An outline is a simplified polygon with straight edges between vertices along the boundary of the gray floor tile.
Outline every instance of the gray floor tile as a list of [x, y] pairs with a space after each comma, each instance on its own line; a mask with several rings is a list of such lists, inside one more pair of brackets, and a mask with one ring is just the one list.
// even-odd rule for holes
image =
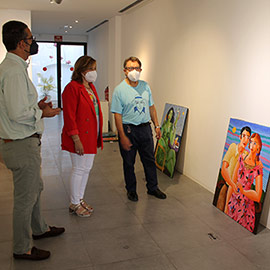
[[240, 252], [233, 248], [229, 245], [225, 243], [214, 243], [213, 241], [213, 245], [206, 247], [199, 247], [171, 253], [167, 254], [170, 261], [175, 265], [176, 269], [192, 270], [196, 269], [205, 270], [221, 270], [236, 269], [255, 270], [259, 269], [254, 265], [244, 256]]
[[133, 259], [121, 262], [107, 264], [103, 265], [99, 265], [95, 266], [95, 270], [124, 270], [128, 269], [139, 270], [174, 270], [176, 269], [169, 261], [164, 255], [156, 255], [158, 256], [154, 256], [145, 258]]
[[113, 205], [115, 206], [101, 205], [97, 205], [94, 209], [93, 214], [88, 218], [83, 218], [77, 217], [77, 221], [79, 225], [81, 231], [86, 232], [90, 232], [94, 231], [98, 228], [99, 229], [118, 228], [123, 226], [134, 225], [140, 224], [137, 218], [123, 202], [123, 204]]
[[105, 189], [103, 188], [105, 187], [92, 187], [91, 184], [89, 184], [85, 192], [85, 199], [87, 202], [95, 207], [97, 205], [113, 205], [122, 204], [123, 202], [121, 198], [114, 188], [109, 187]]
[[68, 196], [66, 192], [62, 190], [58, 191], [54, 190], [49, 191], [51, 192], [44, 191], [41, 196], [41, 201], [42, 209], [46, 210], [50, 210], [65, 209], [68, 207], [69, 203], [69, 201]]
[[168, 197], [167, 199], [163, 200], [158, 199], [153, 196], [148, 195], [147, 199], [143, 200], [141, 200], [137, 203], [135, 204], [133, 203], [128, 205], [139, 219], [143, 223], [163, 222], [166, 221], [171, 220], [182, 217], [185, 210], [184, 206], [180, 203], [174, 198], [172, 197]]
[[[156, 223], [148, 224], [144, 224], [145, 229], [148, 231], [156, 243], [157, 243], [164, 253], [180, 250], [184, 250], [192, 248], [201, 247], [212, 245], [213, 240], [209, 236], [210, 231], [208, 226], [201, 222], [194, 216], [190, 215], [185, 210], [182, 217], [172, 220], [165, 222]], [[221, 238], [217, 235], [213, 235], [217, 238], [216, 241], [221, 243]]]
[[150, 257], [148, 256], [162, 254], [159, 248], [142, 226], [138, 225], [133, 226], [129, 226], [113, 229], [100, 230], [95, 232], [83, 233], [84, 238], [87, 249], [90, 257], [95, 265], [99, 264], [103, 264], [122, 261], [137, 258]]
[[248, 237], [231, 241], [230, 244], [235, 248], [239, 250], [239, 252], [247, 258], [254, 264], [261, 267], [270, 267], [270, 258], [269, 254], [270, 246], [270, 235], [269, 230], [267, 230], [268, 232], [261, 233], [256, 235], [252, 234]]

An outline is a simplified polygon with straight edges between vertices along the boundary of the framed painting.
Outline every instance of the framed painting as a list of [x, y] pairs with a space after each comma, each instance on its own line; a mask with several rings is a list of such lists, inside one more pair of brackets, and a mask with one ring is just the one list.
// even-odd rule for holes
[[161, 138], [157, 142], [155, 150], [155, 159], [156, 167], [173, 179], [177, 158], [179, 151], [185, 125], [186, 117], [187, 117], [188, 109], [184, 107], [176, 105], [166, 103], [163, 114], [161, 125]]
[[236, 119], [230, 119], [224, 150], [218, 176], [216, 188], [213, 203], [215, 206], [252, 233], [256, 234], [258, 227], [268, 184], [270, 167], [270, 128], [268, 127], [248, 122]]

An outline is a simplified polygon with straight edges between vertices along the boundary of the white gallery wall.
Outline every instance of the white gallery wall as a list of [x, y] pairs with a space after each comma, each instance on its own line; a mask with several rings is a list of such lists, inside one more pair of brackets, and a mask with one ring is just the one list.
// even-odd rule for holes
[[108, 70], [109, 46], [109, 26], [108, 22], [107, 22], [95, 29], [89, 32], [88, 37], [88, 55], [96, 59], [97, 63], [97, 71], [98, 75], [95, 84], [100, 100], [105, 100], [104, 91], [105, 89], [108, 85], [108, 76], [109, 68]]
[[[206, 0], [202, 1], [194, 0], [154, 0], [145, 5], [133, 10], [121, 17], [122, 50], [121, 55], [122, 61], [131, 55], [137, 56], [142, 60], [143, 66], [142, 78], [150, 84], [160, 120], [166, 102], [188, 107], [189, 111], [185, 133], [177, 169], [212, 192], [214, 192], [224, 146], [229, 121], [231, 117], [270, 126], [270, 37], [269, 33], [270, 25], [270, 1], [262, 0]], [[269, 201], [269, 193], [262, 218], [264, 224], [270, 225], [268, 219]]]

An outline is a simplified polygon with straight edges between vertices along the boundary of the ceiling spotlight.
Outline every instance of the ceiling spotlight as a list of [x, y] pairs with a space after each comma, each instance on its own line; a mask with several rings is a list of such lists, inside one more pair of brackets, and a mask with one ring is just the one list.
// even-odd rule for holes
[[68, 27], [71, 29], [74, 27], [70, 26]]
[[75, 23], [78, 23], [80, 21], [76, 20], [75, 19]]
[[55, 2], [52, 0], [50, 0], [50, 3], [53, 4]]

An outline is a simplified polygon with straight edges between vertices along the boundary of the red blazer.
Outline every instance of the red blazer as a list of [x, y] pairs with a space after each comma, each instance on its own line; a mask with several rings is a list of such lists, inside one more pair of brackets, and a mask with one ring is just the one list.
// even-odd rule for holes
[[85, 154], [97, 154], [97, 148], [99, 147], [103, 148], [102, 130], [103, 120], [101, 108], [99, 99], [95, 88], [93, 84], [89, 83], [90, 86], [96, 96], [99, 108], [99, 137], [97, 137], [97, 122], [95, 110], [94, 105], [89, 95], [84, 86], [80, 83], [76, 81], [71, 81], [65, 88], [62, 94], [63, 108], [64, 124], [62, 132], [62, 150], [66, 150], [70, 152], [75, 153], [75, 149], [73, 139], [72, 141], [71, 135], [75, 135], [78, 134], [83, 145]]

